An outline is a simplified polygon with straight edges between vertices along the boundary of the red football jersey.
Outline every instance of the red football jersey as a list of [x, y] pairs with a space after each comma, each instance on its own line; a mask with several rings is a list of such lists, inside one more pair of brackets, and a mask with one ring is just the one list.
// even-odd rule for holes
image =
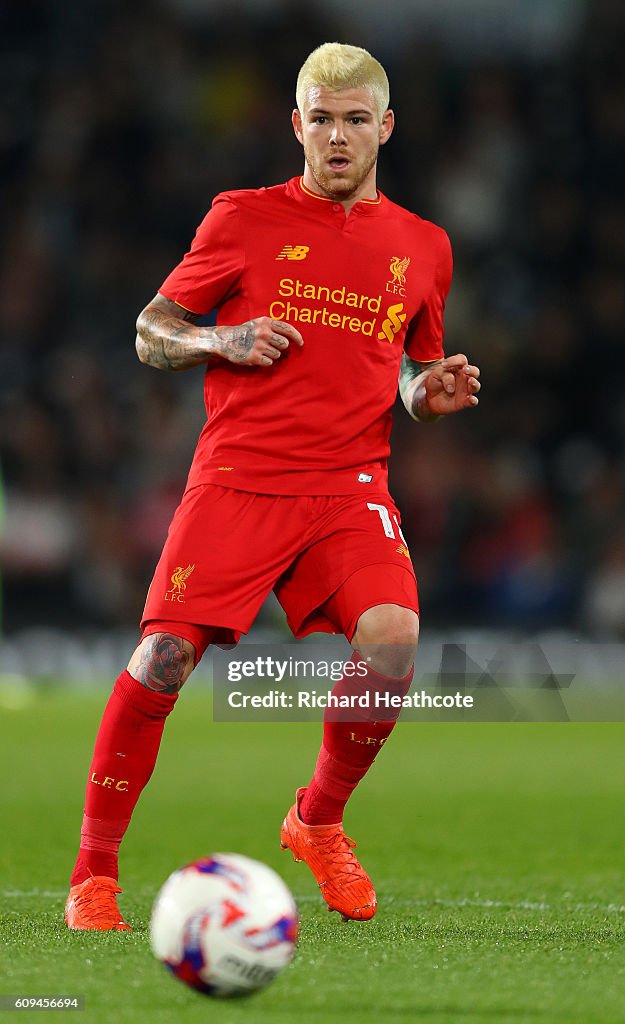
[[207, 368], [205, 382], [206, 424], [200, 436], [187, 484], [215, 483], [259, 493], [294, 494], [345, 494], [386, 483], [386, 461], [402, 351], [421, 364], [443, 358], [443, 313], [452, 273], [451, 247], [445, 231], [379, 195], [377, 199], [357, 202], [346, 217], [343, 206], [309, 191], [299, 177], [277, 187], [220, 193], [197, 231], [190, 251], [159, 288], [163, 296], [200, 315], [216, 308], [218, 325], [237, 325], [264, 315], [296, 325], [305, 340], [303, 349], [293, 344], [271, 367], [246, 367], [219, 360]]

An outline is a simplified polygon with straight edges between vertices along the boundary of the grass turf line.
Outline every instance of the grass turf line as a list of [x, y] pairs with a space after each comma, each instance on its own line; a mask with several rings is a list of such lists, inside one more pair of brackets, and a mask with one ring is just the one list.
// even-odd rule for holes
[[[625, 889], [622, 872], [623, 724], [401, 724], [351, 803], [345, 823], [377, 885], [380, 909], [373, 923], [346, 925], [325, 910], [309, 871], [278, 850], [279, 825], [297, 786], [308, 780], [317, 750], [319, 725], [213, 725], [204, 693], [188, 688], [169, 721], [155, 775], [140, 804], [123, 849], [121, 907], [136, 929], [129, 935], [70, 934], [62, 924], [63, 897], [80, 824], [84, 781], [104, 697], [47, 692], [19, 709], [0, 708], [0, 765], [2, 796], [0, 994], [81, 994], [88, 1000], [85, 1013], [55, 1013], [54, 1019], [110, 1024], [172, 1021], [271, 1024], [398, 1020], [427, 1022], [609, 1024], [625, 1021]], [[301, 939], [295, 963], [265, 992], [241, 1003], [211, 1003], [172, 980], [148, 952], [147, 923], [154, 894], [171, 870], [188, 860], [218, 850], [235, 850], [266, 861], [283, 875], [301, 904]], [[42, 1021], [41, 1013], [20, 1013], [20, 1019]]]

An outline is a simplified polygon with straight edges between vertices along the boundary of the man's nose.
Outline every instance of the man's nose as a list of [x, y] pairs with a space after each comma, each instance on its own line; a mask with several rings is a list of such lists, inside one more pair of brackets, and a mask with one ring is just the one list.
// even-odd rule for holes
[[331, 144], [340, 145], [345, 144], [346, 140], [345, 130], [343, 122], [339, 121], [335, 121], [332, 129], [330, 138]]

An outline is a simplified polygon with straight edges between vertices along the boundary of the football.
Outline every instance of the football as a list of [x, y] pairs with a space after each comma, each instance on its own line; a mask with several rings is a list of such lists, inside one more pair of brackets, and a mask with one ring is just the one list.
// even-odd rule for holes
[[293, 958], [298, 931], [298, 917], [293, 897], [282, 879], [268, 866], [242, 855], [219, 853], [196, 861], [174, 872], [167, 880], [157, 896], [151, 918], [150, 937], [153, 953], [177, 978], [199, 992], [216, 997], [234, 997], [248, 995], [268, 985]]

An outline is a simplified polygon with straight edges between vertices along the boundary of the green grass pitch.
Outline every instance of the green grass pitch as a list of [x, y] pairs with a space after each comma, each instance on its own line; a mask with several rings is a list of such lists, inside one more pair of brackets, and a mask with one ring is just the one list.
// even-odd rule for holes
[[[0, 857], [1, 877], [0, 994], [79, 994], [87, 999], [84, 1013], [55, 1012], [52, 1019], [103, 1024], [200, 1024], [322, 1024], [424, 1021], [428, 1024], [612, 1024], [625, 1021], [625, 915], [624, 826], [625, 724], [402, 724], [349, 804], [345, 824], [378, 888], [379, 914], [371, 924], [343, 924], [337, 914], [328, 914], [307, 868], [279, 850], [279, 826], [297, 785], [307, 782], [317, 749], [320, 725], [212, 724], [207, 690], [191, 681], [168, 724], [156, 772], [138, 808], [123, 849], [121, 907], [135, 928], [129, 935], [68, 934], [62, 923], [62, 908], [81, 818], [84, 780], [104, 696], [49, 690], [18, 709], [0, 704]], [[270, 988], [246, 1001], [218, 1003], [197, 995], [171, 978], [149, 952], [147, 926], [154, 894], [171, 871], [189, 860], [219, 850], [242, 852], [276, 867], [293, 890], [301, 912], [301, 939], [295, 961]], [[46, 1014], [30, 1012], [17, 1018], [42, 1022]]]

